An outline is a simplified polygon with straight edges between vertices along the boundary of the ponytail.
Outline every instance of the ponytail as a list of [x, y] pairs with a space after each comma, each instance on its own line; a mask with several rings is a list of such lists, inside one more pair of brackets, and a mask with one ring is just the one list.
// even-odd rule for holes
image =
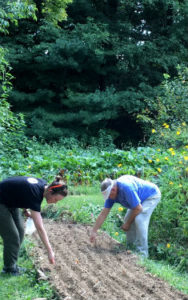
[[64, 196], [64, 197], [67, 196], [68, 192], [68, 188], [64, 180], [63, 179], [64, 170], [60, 170], [56, 177], [55, 176], [55, 180], [48, 186], [48, 190], [51, 190], [53, 194], [60, 194]]

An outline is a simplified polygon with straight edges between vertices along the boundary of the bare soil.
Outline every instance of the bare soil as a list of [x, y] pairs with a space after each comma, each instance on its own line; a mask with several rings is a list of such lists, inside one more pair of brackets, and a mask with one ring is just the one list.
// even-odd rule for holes
[[103, 232], [99, 234], [96, 245], [92, 245], [89, 240], [89, 233], [90, 227], [77, 224], [69, 224], [62, 222], [55, 222], [51, 220], [45, 220], [45, 227], [47, 231], [56, 256], [56, 262], [55, 266], [49, 264], [45, 250], [39, 239], [37, 233], [33, 236], [36, 246], [34, 250], [35, 254], [35, 259], [37, 266], [48, 278], [52, 285], [56, 290], [60, 299], [67, 300], [153, 300], [157, 299], [164, 300], [188, 300], [188, 296], [183, 294], [170, 286], [164, 281], [146, 272], [145, 269], [137, 264], [137, 256], [126, 250], [123, 246]]

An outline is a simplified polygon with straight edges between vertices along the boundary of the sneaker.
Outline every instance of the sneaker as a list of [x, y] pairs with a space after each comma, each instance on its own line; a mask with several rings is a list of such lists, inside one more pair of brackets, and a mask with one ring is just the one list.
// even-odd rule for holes
[[6, 268], [8, 269], [4, 268], [2, 271], [2, 274], [5, 274], [15, 276], [19, 276], [26, 272], [26, 269], [18, 266], [17, 266], [14, 268], [10, 269]]

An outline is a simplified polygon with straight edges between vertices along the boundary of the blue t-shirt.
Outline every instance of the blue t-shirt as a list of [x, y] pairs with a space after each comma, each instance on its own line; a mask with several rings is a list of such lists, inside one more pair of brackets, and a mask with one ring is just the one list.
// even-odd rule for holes
[[107, 208], [111, 208], [114, 204], [115, 203], [119, 203], [123, 206], [127, 208], [132, 209], [136, 207], [137, 205], [142, 204], [144, 200], [155, 194], [159, 191], [158, 187], [154, 184], [148, 181], [143, 180], [134, 176], [128, 175], [124, 175], [117, 179], [118, 193], [116, 199], [113, 200], [109, 198], [105, 201], [105, 203], [104, 207]]

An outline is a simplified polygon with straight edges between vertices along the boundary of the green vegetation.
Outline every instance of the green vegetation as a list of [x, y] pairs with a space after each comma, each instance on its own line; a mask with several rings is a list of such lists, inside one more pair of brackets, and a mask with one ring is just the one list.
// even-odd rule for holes
[[[163, 74], [167, 73], [173, 78], [178, 75], [176, 68], [178, 64], [187, 64], [187, 53], [188, 2], [184, 0], [165, 1], [163, 0], [121, 1], [74, 0], [71, 4], [69, 0], [28, 1], [23, 3], [31, 2], [35, 6], [35, 20], [29, 15], [27, 19], [22, 18], [9, 24], [9, 35], [0, 34], [0, 44], [9, 50], [6, 55], [13, 69], [12, 74], [14, 75], [13, 88], [9, 99], [14, 111], [25, 113], [27, 125], [25, 129], [28, 135], [40, 137], [48, 141], [57, 140], [69, 136], [84, 140], [87, 144], [91, 144], [90, 137], [97, 136], [99, 129], [111, 135], [119, 147], [125, 142], [130, 141], [134, 144], [148, 139], [148, 131], [137, 123], [137, 117], [148, 108], [153, 119], [157, 113], [156, 100], [161, 93], [159, 86], [163, 79]], [[67, 20], [65, 10], [67, 4]], [[5, 17], [4, 21], [10, 20]]]
[[[186, 51], [188, 43], [186, 33], [187, 27], [188, 1], [152, 1], [144, 0], [140, 4], [136, 1], [72, 1], [68, 0], [30, 1], [0, 1], [0, 150], [0, 179], [18, 175], [31, 175], [51, 181], [59, 169], [64, 169], [64, 177], [70, 188], [70, 195], [66, 200], [59, 204], [58, 209], [44, 207], [44, 214], [55, 219], [63, 215], [63, 218], [72, 218], [77, 222], [92, 224], [103, 206], [103, 202], [99, 190], [99, 182], [108, 176], [114, 178], [127, 174], [139, 175], [156, 183], [162, 191], [162, 200], [152, 215], [149, 237], [150, 252], [151, 258], [158, 262], [145, 261], [146, 266], [181, 289], [188, 292], [181, 278], [188, 269], [188, 179], [188, 90], [187, 86], [188, 74]], [[23, 251], [21, 258], [22, 264], [33, 271], [22, 278], [2, 278], [2, 299], [29, 299], [39, 295], [52, 299], [53, 291], [44, 283], [36, 283], [36, 275], [31, 262]], [[119, 229], [126, 210], [119, 206], [114, 206], [102, 228], [119, 241], [125, 243], [125, 234]], [[33, 283], [35, 288], [30, 290]]]
[[[21, 276], [12, 276], [0, 274], [0, 299], [21, 300], [30, 300], [41, 297], [53, 300], [57, 299], [55, 295], [53, 290], [47, 281], [37, 280], [37, 273], [31, 260], [27, 253], [26, 248], [33, 246], [27, 241], [25, 241], [21, 249], [19, 261], [20, 265], [27, 269], [26, 273]], [[2, 269], [2, 244], [0, 239], [0, 269]]]
[[[187, 179], [188, 173], [188, 144], [177, 149], [173, 148], [165, 149], [146, 147], [133, 148], [128, 151], [122, 150], [97, 150], [96, 148], [84, 149], [72, 145], [72, 149], [56, 144], [51, 145], [45, 144], [41, 145], [36, 141], [29, 141], [24, 150], [20, 151], [14, 148], [8, 151], [0, 150], [1, 160], [1, 178], [18, 175], [31, 175], [44, 178], [48, 181], [51, 181], [59, 169], [64, 169], [64, 178], [73, 191], [79, 185], [84, 187], [98, 185], [98, 182], [107, 176], [114, 178], [124, 174], [135, 174], [141, 171], [141, 177], [154, 182], [159, 186], [162, 192], [162, 200], [152, 217], [152, 224], [150, 233], [151, 257], [158, 259], [164, 259], [184, 270], [187, 268], [187, 253], [188, 222], [187, 203], [188, 183]], [[81, 209], [77, 211], [73, 205], [77, 218], [81, 218], [84, 215], [93, 213], [99, 210], [96, 205], [97, 203], [89, 204], [86, 200], [79, 203]], [[171, 128], [165, 128], [168, 132]], [[119, 230], [116, 227], [115, 232]], [[86, 221], [91, 221], [91, 218]]]
[[[150, 136], [149, 140], [147, 144], [154, 145], [159, 145], [163, 148], [169, 148], [173, 147], [178, 148], [187, 143], [188, 133], [186, 123], [188, 119], [188, 88], [187, 84], [188, 78], [188, 68], [181, 66], [177, 66], [178, 76], [173, 79], [167, 74], [164, 74], [164, 80], [159, 87], [157, 97], [154, 99], [146, 99], [146, 107], [141, 113], [137, 115], [137, 119], [139, 123], [143, 126], [145, 133]], [[153, 116], [153, 110], [156, 113]], [[153, 128], [152, 131], [152, 137], [151, 134], [151, 128]]]
[[140, 259], [139, 263], [147, 269], [145, 270], [163, 279], [168, 282], [174, 287], [180, 290], [186, 294], [188, 294], [188, 288], [187, 284], [188, 280], [188, 274], [186, 273], [181, 273], [177, 272], [176, 268], [173, 267], [167, 264], [166, 263], [165, 261], [157, 262], [154, 261], [149, 259]]

